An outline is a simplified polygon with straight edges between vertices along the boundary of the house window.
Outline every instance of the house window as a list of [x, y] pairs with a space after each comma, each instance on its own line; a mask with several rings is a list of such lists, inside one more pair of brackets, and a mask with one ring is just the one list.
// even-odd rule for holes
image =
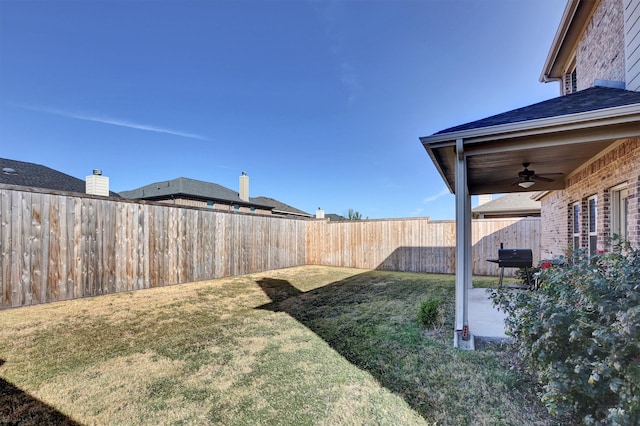
[[573, 249], [577, 249], [580, 248], [580, 204], [581, 203], [577, 202], [572, 205], [572, 231], [573, 245]]
[[233, 208], [234, 212], [239, 212], [240, 210], [240, 206], [236, 204], [234, 206], [233, 204]]
[[214, 201], [207, 201], [207, 207], [209, 208], [213, 208], [214, 206]]
[[250, 211], [251, 213], [255, 213], [256, 208], [252, 206], [251, 208], [250, 206]]
[[620, 236], [623, 239], [627, 239], [628, 234], [627, 231], [628, 223], [627, 219], [628, 215], [628, 192], [627, 185], [626, 183], [611, 189], [611, 234]]
[[590, 255], [595, 255], [597, 252], [597, 196], [593, 196], [588, 199], [588, 225], [589, 245], [588, 247]]

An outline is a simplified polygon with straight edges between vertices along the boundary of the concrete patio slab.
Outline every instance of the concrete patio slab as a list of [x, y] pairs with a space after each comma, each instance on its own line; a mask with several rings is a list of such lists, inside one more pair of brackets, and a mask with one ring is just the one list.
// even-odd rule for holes
[[504, 339], [509, 337], [505, 333], [504, 321], [506, 314], [496, 309], [493, 305], [485, 288], [473, 288], [468, 290], [468, 312], [469, 332], [477, 338], [490, 339]]

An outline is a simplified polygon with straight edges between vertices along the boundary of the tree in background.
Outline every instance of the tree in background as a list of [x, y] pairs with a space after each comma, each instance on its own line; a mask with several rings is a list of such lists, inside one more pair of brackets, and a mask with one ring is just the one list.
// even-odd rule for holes
[[348, 220], [362, 220], [362, 216], [360, 212], [353, 210], [355, 209], [349, 209], [348, 212], [347, 216]]

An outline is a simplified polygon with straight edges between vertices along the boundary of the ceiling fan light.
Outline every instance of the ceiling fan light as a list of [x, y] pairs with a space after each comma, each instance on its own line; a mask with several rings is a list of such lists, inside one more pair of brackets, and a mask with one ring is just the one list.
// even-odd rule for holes
[[521, 187], [526, 189], [529, 188], [534, 185], [535, 182], [528, 180], [526, 180], [519, 183], [517, 184]]

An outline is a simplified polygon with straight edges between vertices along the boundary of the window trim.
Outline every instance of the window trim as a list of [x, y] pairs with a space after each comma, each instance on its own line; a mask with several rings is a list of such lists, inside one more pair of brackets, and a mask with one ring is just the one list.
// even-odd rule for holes
[[[593, 195], [587, 198], [587, 221], [588, 243], [588, 253], [591, 255], [597, 254], [597, 241], [598, 223], [597, 225], [598, 217], [598, 199], [597, 195]], [[593, 213], [592, 210], [592, 205], [593, 207]]]
[[[611, 214], [610, 235], [612, 238], [615, 233], [624, 239], [628, 239], [628, 228], [629, 222], [628, 217], [629, 209], [629, 191], [628, 182], [623, 183], [615, 186], [610, 189], [610, 204]], [[624, 199], [624, 206], [622, 202]]]
[[580, 248], [581, 234], [581, 205], [580, 201], [575, 201], [577, 202], [572, 203], [571, 211], [572, 217], [572, 242], [574, 250]]

